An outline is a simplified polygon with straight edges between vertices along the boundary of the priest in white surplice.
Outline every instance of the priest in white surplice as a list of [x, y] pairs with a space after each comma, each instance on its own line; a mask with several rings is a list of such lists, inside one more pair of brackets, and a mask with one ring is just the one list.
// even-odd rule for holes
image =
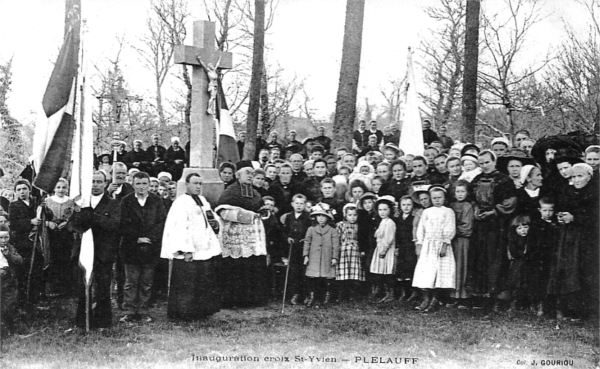
[[186, 194], [178, 197], [173, 203], [167, 217], [164, 230], [161, 254], [162, 258], [173, 260], [168, 303], [168, 318], [188, 320], [202, 319], [219, 311], [221, 307], [221, 297], [218, 282], [218, 275], [221, 258], [221, 247], [216, 232], [219, 227], [217, 215], [213, 213], [207, 200], [201, 195], [202, 179], [199, 174], [193, 173], [186, 177]]

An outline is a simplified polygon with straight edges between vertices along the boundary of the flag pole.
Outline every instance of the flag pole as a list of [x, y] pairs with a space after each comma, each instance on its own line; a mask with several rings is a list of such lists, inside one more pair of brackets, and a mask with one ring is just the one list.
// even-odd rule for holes
[[90, 276], [90, 280], [88, 282], [86, 278], [86, 274], [85, 272], [83, 277], [84, 281], [86, 298], [86, 333], [89, 333], [90, 329], [90, 294], [91, 282], [93, 278], [93, 275]]
[[[46, 220], [44, 207], [42, 207], [41, 216], [41, 221], [36, 230], [33, 243], [32, 252], [29, 269], [26, 292], [27, 302], [30, 303], [31, 301], [31, 282], [33, 271], [36, 251], [40, 234], [40, 230], [45, 226], [45, 220]], [[43, 202], [47, 194], [43, 193], [42, 196], [42, 202]]]
[[3, 318], [2, 315], [3, 308], [2, 307], [2, 273], [0, 273], [0, 354], [2, 353], [3, 349], [2, 327]]

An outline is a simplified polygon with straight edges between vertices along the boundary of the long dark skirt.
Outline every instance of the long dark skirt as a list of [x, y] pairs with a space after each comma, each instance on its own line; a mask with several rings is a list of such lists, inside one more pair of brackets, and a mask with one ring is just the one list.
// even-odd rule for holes
[[188, 320], [197, 320], [205, 318], [219, 311], [221, 307], [221, 295], [218, 283], [219, 268], [221, 263], [221, 258], [219, 256], [203, 261], [198, 261], [186, 262], [181, 259], [174, 259], [173, 262], [167, 312], [169, 318]]
[[50, 285], [50, 293], [58, 293], [65, 294], [72, 291], [71, 283], [74, 277], [74, 269], [71, 256], [73, 245], [73, 234], [68, 232], [66, 229], [62, 231], [52, 231], [49, 233], [50, 249], [50, 265], [46, 271], [47, 281]]
[[415, 243], [411, 241], [405, 241], [397, 244], [398, 255], [396, 258], [396, 277], [400, 280], [413, 280], [414, 273], [418, 258], [416, 257]]
[[504, 290], [511, 292], [512, 299], [522, 299], [527, 295], [526, 291], [526, 266], [527, 268], [526, 260], [522, 258], [510, 260], [508, 271], [507, 278]]
[[239, 306], [260, 305], [266, 303], [268, 299], [269, 289], [268, 272], [265, 256], [251, 256], [246, 258], [241, 257], [236, 259], [229, 257], [222, 258], [221, 279], [221, 283], [223, 294], [223, 303], [228, 306]]
[[493, 216], [481, 221], [476, 221], [474, 235], [469, 248], [468, 257], [468, 274], [465, 286], [468, 292], [475, 294], [485, 294], [489, 293], [493, 294], [501, 292], [502, 286], [501, 276], [506, 267], [507, 261], [505, 246], [503, 230], [503, 219], [499, 217]]
[[581, 235], [581, 229], [573, 224], [567, 224], [559, 227], [556, 249], [553, 255], [549, 274], [548, 289], [547, 291], [549, 295], [566, 295], [581, 290], [580, 259]]

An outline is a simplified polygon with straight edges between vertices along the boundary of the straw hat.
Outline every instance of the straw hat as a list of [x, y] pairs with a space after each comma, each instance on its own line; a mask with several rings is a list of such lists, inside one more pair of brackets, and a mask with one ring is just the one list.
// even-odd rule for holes
[[327, 217], [333, 221], [333, 217], [330, 211], [330, 208], [328, 204], [322, 203], [318, 203], [312, 207], [312, 210], [310, 215], [311, 217], [319, 215], [323, 215]]

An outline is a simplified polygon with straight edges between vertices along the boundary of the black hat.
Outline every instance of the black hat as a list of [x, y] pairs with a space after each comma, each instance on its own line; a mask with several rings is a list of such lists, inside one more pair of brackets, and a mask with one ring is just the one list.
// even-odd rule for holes
[[536, 165], [535, 160], [527, 155], [525, 151], [520, 149], [511, 149], [506, 156], [502, 156], [497, 158], [496, 167], [497, 170], [503, 173], [508, 174], [508, 166], [509, 162], [513, 160], [517, 160], [521, 162], [522, 166], [529, 165]]
[[478, 153], [481, 151], [479, 147], [474, 144], [469, 143], [465, 144], [461, 150], [461, 158], [466, 152], [471, 149], [475, 149], [477, 152]]
[[243, 168], [248, 167], [254, 169], [254, 168], [251, 161], [249, 160], [245, 160], [238, 162], [235, 166], [238, 171]]

